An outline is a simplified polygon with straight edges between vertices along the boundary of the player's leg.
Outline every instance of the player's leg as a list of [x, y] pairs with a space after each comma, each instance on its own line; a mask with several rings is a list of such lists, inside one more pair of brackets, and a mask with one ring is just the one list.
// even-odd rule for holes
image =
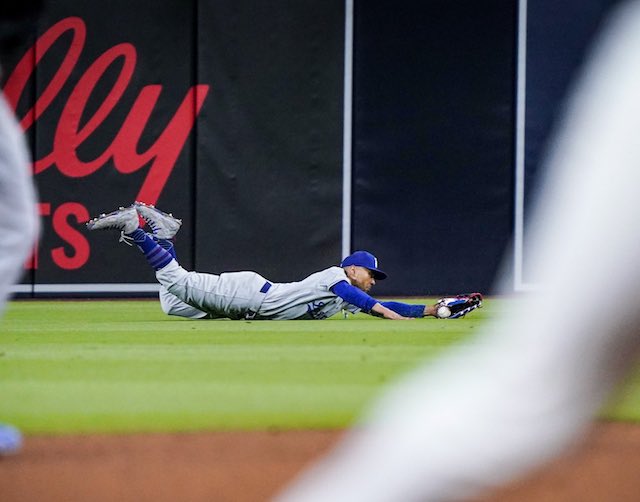
[[[161, 285], [159, 292], [159, 298], [162, 310], [165, 314], [169, 315], [194, 319], [201, 319], [209, 316], [207, 313], [183, 302], [180, 298], [169, 292], [165, 286]], [[177, 262], [177, 257], [174, 246], [172, 241], [167, 239], [159, 239], [152, 235], [151, 237], [162, 247], [170, 253]]]
[[[208, 313], [211, 318], [224, 318], [239, 319], [243, 318], [248, 308], [248, 304], [251, 294], [245, 291], [246, 287], [240, 276], [236, 277], [240, 272], [233, 274], [223, 274], [224, 280], [218, 275], [185, 270], [173, 259], [171, 262], [156, 271], [156, 278], [169, 292], [187, 304], [197, 309]], [[245, 274], [254, 274], [249, 272]]]
[[[104, 230], [111, 229], [120, 230], [121, 234], [120, 241], [131, 245], [135, 244], [144, 255], [148, 263], [156, 272], [156, 278], [164, 288], [182, 302], [200, 311], [209, 313], [215, 317], [225, 317], [225, 311], [220, 309], [224, 302], [217, 296], [216, 287], [218, 276], [211, 274], [202, 274], [187, 271], [178, 264], [174, 257], [175, 252], [168, 240], [146, 232], [140, 227], [138, 204], [126, 208], [122, 208], [107, 214], [103, 214], [91, 220], [87, 224], [88, 230]], [[153, 210], [147, 214], [147, 222], [154, 216], [159, 215], [157, 219], [153, 220], [156, 229], [160, 228], [158, 222], [169, 221], [164, 216], [170, 216], [149, 206], [144, 206]], [[172, 313], [181, 312], [186, 314], [186, 306], [179, 307], [179, 303], [168, 299], [164, 296], [165, 304]], [[172, 237], [179, 226], [170, 232], [158, 232], [161, 237]], [[196, 311], [190, 311], [191, 315]]]
[[[177, 255], [173, 241], [175, 234], [181, 225], [181, 220], [175, 219], [171, 213], [167, 214], [159, 210], [153, 206], [136, 201], [134, 204], [138, 213], [153, 230], [151, 237], [163, 248], [171, 254], [173, 258], [177, 261]], [[162, 310], [168, 315], [197, 319], [206, 317], [208, 314], [187, 304], [167, 290], [165, 286], [161, 285], [159, 292], [159, 298]]]
[[161, 300], [164, 309], [168, 308], [168, 314], [186, 317], [205, 317], [201, 314], [217, 317], [226, 317], [225, 313], [217, 293], [218, 276], [213, 274], [205, 274], [187, 271], [177, 263], [173, 246], [166, 240], [157, 240], [153, 235], [146, 233], [142, 228], [138, 228], [132, 232], [125, 233], [124, 238], [133, 242], [143, 253], [147, 261], [155, 270], [157, 280], [169, 294], [173, 295], [178, 301], [170, 299], [165, 295]]
[[174, 259], [169, 264], [156, 272], [156, 277], [160, 283], [166, 287], [168, 291], [189, 305], [206, 312], [213, 318], [244, 319], [249, 312], [257, 312], [264, 295], [261, 291], [267, 279], [254, 272], [246, 271], [227, 273], [219, 275], [187, 271], [178, 265]]
[[[163, 312], [169, 315], [194, 319], [202, 319], [209, 316], [209, 314], [201, 310], [186, 303], [176, 296], [167, 290], [165, 286], [161, 285], [159, 292], [159, 299]], [[161, 239], [154, 235], [150, 236], [162, 247], [171, 254], [173, 258], [177, 261], [177, 256], [173, 242], [169, 239]]]
[[[170, 253], [177, 262], [177, 257], [172, 239], [180, 228], [182, 224], [181, 220], [176, 218], [170, 213], [166, 213], [151, 205], [136, 201], [134, 205], [138, 213], [145, 221], [153, 231], [151, 235], [152, 239], [158, 243], [161, 247]], [[162, 309], [166, 314], [189, 318], [197, 319], [211, 316], [207, 312], [185, 302], [182, 298], [189, 298], [186, 294], [178, 296], [168, 290], [167, 286], [171, 287], [174, 283], [175, 279], [166, 280], [166, 274], [160, 274], [159, 281], [162, 285], [159, 294], [160, 301]], [[202, 283], [202, 279], [196, 279], [196, 284]], [[203, 306], [200, 298], [198, 305]]]
[[161, 285], [159, 293], [159, 298], [162, 310], [165, 314], [169, 315], [194, 319], [202, 319], [208, 317], [209, 314], [201, 310], [186, 303], [172, 293], [168, 291], [166, 287]]
[[[176, 259], [176, 263], [156, 272], [156, 277], [169, 294], [162, 293], [161, 302], [166, 313], [188, 317], [202, 317], [206, 311], [211, 317], [221, 317], [242, 318], [253, 305], [255, 293], [264, 285], [265, 279], [252, 272], [241, 272], [220, 276], [213, 274], [204, 274], [196, 272], [188, 272], [178, 265]], [[182, 225], [182, 221], [176, 218], [170, 213], [166, 213], [150, 205], [135, 201], [134, 206], [139, 214], [153, 230], [152, 238], [162, 247], [171, 253], [175, 259], [175, 251], [171, 240]], [[178, 300], [172, 299], [168, 294], [174, 295]]]
[[[219, 275], [186, 271], [174, 258], [175, 253], [168, 239], [172, 238], [182, 223], [171, 215], [160, 211], [153, 207], [137, 203], [127, 208], [123, 208], [108, 214], [104, 214], [86, 223], [89, 230], [115, 229], [121, 231], [121, 240], [131, 245], [135, 244], [141, 250], [149, 264], [154, 268], [158, 282], [170, 293], [186, 304], [213, 317], [243, 318], [248, 311], [255, 307], [256, 296], [265, 282], [264, 278], [253, 272], [238, 272], [226, 275], [222, 281]], [[168, 311], [186, 313], [185, 306], [169, 300]], [[139, 213], [154, 231], [154, 234], [147, 234], [139, 225]]]
[[150, 265], [156, 270], [165, 266], [174, 259], [172, 254], [161, 246], [152, 236], [144, 231], [140, 226], [139, 214], [133, 205], [126, 208], [122, 208], [107, 214], [103, 214], [91, 220], [87, 223], [88, 230], [106, 230], [111, 229], [120, 230], [121, 234], [120, 241], [131, 245], [135, 244], [142, 252]]
[[174, 245], [172, 241], [167, 239], [160, 239], [155, 236], [151, 233], [150, 235], [157, 243], [171, 254], [173, 258], [177, 260], [177, 253], [176, 253]]

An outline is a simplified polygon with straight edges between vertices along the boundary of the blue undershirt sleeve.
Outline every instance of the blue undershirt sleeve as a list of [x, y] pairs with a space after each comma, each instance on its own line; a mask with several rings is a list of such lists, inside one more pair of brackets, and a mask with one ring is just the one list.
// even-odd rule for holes
[[379, 302], [384, 306], [397, 313], [405, 317], [419, 318], [424, 317], [424, 313], [425, 305], [417, 305], [407, 304], [399, 302]]
[[353, 286], [346, 281], [341, 281], [330, 288], [332, 292], [348, 303], [354, 305], [369, 314], [375, 304], [379, 302], [359, 289]]

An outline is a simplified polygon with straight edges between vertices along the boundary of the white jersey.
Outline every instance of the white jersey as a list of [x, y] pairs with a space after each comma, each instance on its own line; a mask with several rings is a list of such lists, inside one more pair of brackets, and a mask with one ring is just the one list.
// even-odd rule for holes
[[341, 267], [334, 266], [311, 275], [301, 281], [289, 283], [274, 283], [267, 293], [256, 317], [258, 319], [324, 319], [330, 317], [344, 309], [355, 313], [360, 309], [348, 303], [332, 292], [331, 288], [341, 281], [348, 281], [346, 273]]

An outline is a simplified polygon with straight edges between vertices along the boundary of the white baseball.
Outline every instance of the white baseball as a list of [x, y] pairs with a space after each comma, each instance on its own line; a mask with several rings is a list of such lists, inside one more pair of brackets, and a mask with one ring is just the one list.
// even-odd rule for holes
[[440, 318], [448, 318], [451, 314], [451, 310], [446, 306], [440, 306], [437, 310], [437, 317]]

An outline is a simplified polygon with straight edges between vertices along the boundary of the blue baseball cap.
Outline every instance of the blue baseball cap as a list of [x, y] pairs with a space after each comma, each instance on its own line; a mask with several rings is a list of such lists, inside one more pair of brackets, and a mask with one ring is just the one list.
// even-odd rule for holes
[[381, 280], [386, 278], [387, 274], [378, 268], [378, 260], [374, 255], [366, 251], [356, 251], [342, 260], [340, 267], [346, 267], [351, 265], [360, 266], [366, 268], [372, 272], [375, 279]]

